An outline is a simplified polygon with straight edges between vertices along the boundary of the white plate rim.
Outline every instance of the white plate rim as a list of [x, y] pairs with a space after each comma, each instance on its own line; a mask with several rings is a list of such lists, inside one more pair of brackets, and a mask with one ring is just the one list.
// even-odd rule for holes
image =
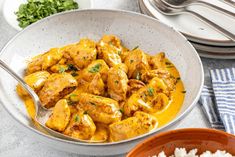
[[[229, 43], [229, 40], [225, 41], [213, 39], [209, 39], [201, 38], [196, 36], [190, 35], [191, 34], [181, 32], [182, 34], [186, 36], [187, 39], [192, 41], [195, 42], [209, 45], [220, 46], [235, 46], [235, 42], [230, 41]], [[142, 13], [143, 13], [150, 16], [156, 18], [156, 19], [158, 18], [154, 16], [148, 9], [143, 1], [144, 0], [138, 0], [139, 7]]]

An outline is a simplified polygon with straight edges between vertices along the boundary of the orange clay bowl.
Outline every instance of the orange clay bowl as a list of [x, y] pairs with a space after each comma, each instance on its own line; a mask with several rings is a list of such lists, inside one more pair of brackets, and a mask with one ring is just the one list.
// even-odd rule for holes
[[208, 151], [214, 152], [217, 150], [224, 150], [228, 152], [233, 155], [235, 155], [235, 136], [222, 131], [211, 129], [189, 128], [191, 129], [182, 129], [165, 132], [161, 133], [149, 138], [136, 146], [136, 147], [129, 152], [126, 157], [150, 157], [154, 155], [158, 155], [161, 151], [164, 151], [167, 156], [171, 155], [174, 153], [174, 149], [176, 148], [180, 148], [184, 147], [188, 151], [195, 148], [198, 149], [198, 153], [200, 154], [205, 151], [210, 150]]

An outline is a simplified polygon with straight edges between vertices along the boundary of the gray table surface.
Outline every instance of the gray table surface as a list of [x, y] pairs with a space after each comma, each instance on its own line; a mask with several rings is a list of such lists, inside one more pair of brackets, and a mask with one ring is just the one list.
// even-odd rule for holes
[[[35, 139], [29, 138], [31, 137], [23, 132], [16, 126], [16, 122], [8, 115], [0, 104], [0, 157], [51, 157], [81, 157], [81, 155], [73, 154], [60, 151], [44, 146]], [[171, 129], [180, 128], [197, 128], [210, 127], [198, 103], [197, 106], [193, 109], [189, 115], [176, 126]], [[134, 11], [139, 12], [138, 6], [137, 4], [137, 0], [94, 0], [94, 8], [103, 8], [120, 9]], [[208, 59], [202, 58], [202, 60], [205, 72], [205, 84], [209, 84], [209, 80], [208, 76], [209, 76], [208, 70], [214, 68], [220, 68], [231, 67], [235, 65], [234, 60], [222, 60]], [[14, 36], [18, 32], [11, 27], [11, 26], [6, 23], [2, 14], [1, 8], [1, 4], [4, 0], [0, 0], [0, 49], [6, 44], [8, 40]]]

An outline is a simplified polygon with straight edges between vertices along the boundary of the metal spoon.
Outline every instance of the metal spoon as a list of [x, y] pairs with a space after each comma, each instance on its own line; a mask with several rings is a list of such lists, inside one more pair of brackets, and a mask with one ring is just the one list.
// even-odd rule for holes
[[234, 42], [235, 40], [235, 34], [234, 34], [230, 32], [213, 22], [199, 14], [191, 10], [190, 10], [186, 7], [175, 8], [166, 5], [160, 0], [149, 0], [149, 1], [152, 5], [154, 7], [160, 12], [163, 14], [168, 15], [178, 15], [184, 13], [192, 14], [193, 15], [203, 22], [207, 24], [209, 26], [213, 28], [224, 35], [225, 36], [230, 39]]
[[7, 72], [20, 83], [21, 86], [29, 93], [33, 100], [35, 109], [36, 110], [36, 114], [34, 118], [35, 121], [44, 129], [49, 133], [54, 136], [65, 139], [75, 141], [84, 142], [88, 143], [89, 142], [93, 142], [98, 143], [103, 142], [105, 141], [96, 141], [84, 140], [76, 139], [58, 132], [55, 131], [49, 128], [45, 125], [45, 123], [50, 115], [51, 115], [52, 111], [52, 110], [47, 109], [43, 107], [42, 108], [41, 102], [39, 98], [32, 88], [28, 85], [26, 83], [23, 79], [19, 76], [6, 64], [1, 60], [0, 61], [0, 67], [4, 69]]
[[210, 8], [220, 12], [224, 14], [228, 15], [234, 18], [235, 18], [235, 13], [229, 11], [215, 5], [202, 0], [160, 0], [167, 5], [169, 5], [169, 6], [178, 8], [185, 7], [197, 4], [199, 4], [210, 7]]

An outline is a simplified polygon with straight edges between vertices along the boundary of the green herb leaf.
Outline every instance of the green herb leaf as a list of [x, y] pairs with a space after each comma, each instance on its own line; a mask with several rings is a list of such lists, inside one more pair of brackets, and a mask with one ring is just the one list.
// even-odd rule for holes
[[99, 72], [101, 65], [102, 64], [96, 64], [95, 66], [90, 69], [89, 70], [90, 73], [95, 73]]
[[151, 87], [150, 87], [147, 89], [148, 93], [149, 96], [153, 96], [154, 94], [154, 89]]
[[116, 85], [117, 84], [120, 82], [117, 80], [114, 81]]
[[63, 73], [68, 69], [60, 66], [59, 69], [59, 73]]
[[29, 25], [43, 18], [51, 15], [57, 13], [62, 12], [67, 10], [78, 9], [78, 5], [75, 1], [71, 0], [28, 0], [27, 3], [23, 4], [20, 5], [17, 12], [15, 12], [17, 19], [19, 22], [19, 26], [22, 28], [24, 28]]
[[169, 62], [165, 62], [166, 65], [171, 65], [173, 64]]
[[68, 95], [71, 97], [75, 97], [79, 95], [73, 93], [73, 94]]
[[74, 72], [71, 73], [71, 74], [73, 77], [78, 76], [78, 73]]
[[136, 79], [138, 80], [142, 79], [141, 78], [140, 72], [137, 72]]
[[118, 52], [118, 55], [121, 55], [122, 51], [120, 49]]
[[68, 106], [69, 105], [71, 105], [72, 106], [76, 104], [76, 102], [74, 102], [69, 99], [67, 99]]
[[165, 68], [174, 68], [174, 66], [172, 65], [170, 65]]
[[67, 67], [68, 65], [68, 70], [75, 71], [79, 70], [72, 64], [68, 64]]
[[92, 102], [90, 102], [91, 105], [96, 106], [96, 104]]
[[137, 46], [133, 48], [132, 51], [133, 51], [139, 48], [139, 46]]
[[131, 59], [130, 62], [131, 63], [133, 63], [135, 61]]
[[85, 110], [83, 114], [88, 114], [87, 110], [86, 112]]
[[118, 110], [123, 114], [124, 114], [124, 113], [123, 109]]
[[81, 118], [77, 115], [76, 115], [74, 120], [76, 121], [74, 122], [78, 122], [80, 119]]

